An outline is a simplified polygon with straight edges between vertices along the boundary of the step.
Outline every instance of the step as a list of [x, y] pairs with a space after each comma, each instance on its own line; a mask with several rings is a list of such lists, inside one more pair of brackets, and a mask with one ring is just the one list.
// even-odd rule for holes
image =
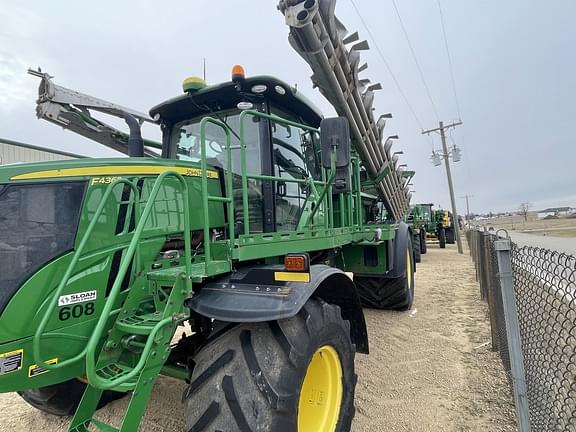
[[69, 432], [91, 432], [90, 425], [91, 423], [95, 427], [102, 432], [118, 432], [121, 430], [114, 427], [99, 421], [95, 419], [91, 419], [91, 420], [82, 425], [80, 425], [69, 430]]
[[184, 266], [175, 266], [175, 267], [153, 270], [147, 272], [146, 274], [149, 280], [152, 280], [162, 282], [167, 282], [172, 284], [183, 274], [185, 274], [186, 270]]
[[132, 368], [119, 364], [115, 363], [104, 367], [98, 370], [97, 372], [100, 377], [106, 379], [114, 379], [114, 380], [118, 379], [132, 371]]
[[[204, 262], [200, 262], [191, 264], [191, 270], [190, 279], [194, 282], [202, 282], [206, 276], [214, 274], [224, 273], [231, 270], [230, 262], [226, 260], [212, 260], [207, 266]], [[181, 274], [185, 274], [186, 270], [185, 266], [176, 266], [174, 267], [148, 271], [147, 276], [150, 280], [161, 281], [175, 281]]]
[[95, 419], [92, 419], [92, 424], [102, 432], [118, 432], [121, 430], [106, 424]]
[[[103, 379], [114, 380], [120, 379], [123, 376], [131, 372], [134, 369], [121, 364], [115, 363], [109, 365], [102, 368], [97, 371], [98, 376]], [[138, 378], [134, 377], [133, 379], [126, 382], [113, 389], [119, 391], [128, 391], [133, 390], [137, 383]]]
[[130, 315], [118, 320], [115, 325], [117, 329], [126, 333], [138, 335], [149, 335], [162, 318], [162, 312], [155, 312], [150, 314], [140, 315]]

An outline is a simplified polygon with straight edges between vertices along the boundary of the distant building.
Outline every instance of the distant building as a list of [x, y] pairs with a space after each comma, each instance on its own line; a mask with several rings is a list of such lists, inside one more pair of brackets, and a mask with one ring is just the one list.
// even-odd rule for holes
[[0, 138], [0, 165], [19, 163], [62, 160], [70, 159], [83, 158], [84, 156], [66, 152], [36, 146]]
[[554, 216], [558, 217], [562, 216], [566, 216], [571, 214], [575, 212], [576, 208], [568, 207], [556, 207], [554, 208], [549, 208], [539, 211], [538, 212], [538, 218], [542, 219], [543, 218]]

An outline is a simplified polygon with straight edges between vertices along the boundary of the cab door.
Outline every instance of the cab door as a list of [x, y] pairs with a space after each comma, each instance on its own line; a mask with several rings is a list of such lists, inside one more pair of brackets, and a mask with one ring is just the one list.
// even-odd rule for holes
[[274, 203], [276, 216], [276, 231], [296, 231], [310, 192], [307, 185], [295, 182], [292, 180], [306, 180], [311, 174], [316, 180], [320, 177], [317, 155], [314, 148], [314, 138], [310, 132], [298, 127], [279, 124], [272, 124], [272, 148], [274, 167], [274, 176], [284, 179], [277, 181]]

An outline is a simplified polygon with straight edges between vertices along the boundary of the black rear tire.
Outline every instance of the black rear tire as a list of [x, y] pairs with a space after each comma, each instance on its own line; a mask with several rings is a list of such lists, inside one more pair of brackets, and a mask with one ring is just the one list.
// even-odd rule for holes
[[446, 246], [446, 232], [444, 228], [440, 228], [438, 232], [439, 247], [441, 248], [445, 248]]
[[[78, 379], [73, 379], [61, 383], [40, 388], [21, 391], [17, 392], [28, 404], [44, 412], [58, 416], [72, 416], [75, 412], [79, 404], [87, 385]], [[124, 397], [126, 393], [110, 391], [104, 391], [98, 405], [98, 410], [113, 401]]]
[[[405, 311], [410, 310], [413, 304], [414, 296], [414, 272], [415, 266], [412, 261], [413, 257], [413, 253], [407, 253], [410, 260], [410, 266], [406, 266], [403, 276], [392, 279], [374, 276], [369, 277], [363, 276], [354, 277], [354, 281], [357, 287], [358, 293], [363, 306], [376, 309]], [[410, 242], [408, 251], [412, 252]]]
[[[191, 383], [184, 394], [186, 430], [193, 432], [210, 432], [221, 431], [232, 432], [259, 431], [292, 432], [299, 430], [298, 422], [300, 395], [310, 362], [321, 348], [329, 345], [338, 355], [342, 369], [342, 396], [336, 428], [321, 430], [317, 432], [349, 432], [354, 414], [354, 396], [356, 381], [354, 366], [355, 350], [350, 338], [350, 323], [342, 319], [339, 307], [316, 300], [309, 300], [296, 317], [272, 322], [239, 324], [210, 342], [194, 358], [195, 367], [191, 379]], [[315, 396], [328, 398], [329, 394]]]
[[420, 234], [420, 248], [421, 254], [426, 254], [427, 252], [426, 234], [426, 230], [425, 229], [421, 229]]
[[414, 235], [412, 241], [413, 241], [414, 261], [416, 263], [420, 263], [421, 261], [421, 243], [420, 245], [421, 240], [420, 233]]
[[454, 244], [455, 242], [455, 233], [454, 228], [450, 228], [446, 229], [446, 243], [449, 244]]

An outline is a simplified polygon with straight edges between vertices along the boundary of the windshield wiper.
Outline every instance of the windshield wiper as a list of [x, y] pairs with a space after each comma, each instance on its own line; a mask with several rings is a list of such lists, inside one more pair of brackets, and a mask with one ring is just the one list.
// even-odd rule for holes
[[238, 140], [240, 142], [241, 140], [239, 135], [228, 125], [227, 121], [223, 118], [216, 112], [213, 113], [217, 118], [227, 126], [227, 127]]

